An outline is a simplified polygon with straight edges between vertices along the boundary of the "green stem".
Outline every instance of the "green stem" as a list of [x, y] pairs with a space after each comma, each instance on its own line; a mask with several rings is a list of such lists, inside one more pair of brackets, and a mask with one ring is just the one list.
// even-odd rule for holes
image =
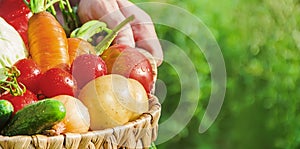
[[107, 34], [111, 34], [112, 32], [112, 30], [108, 28], [103, 28], [103, 32], [104, 30]]
[[44, 11], [46, 11], [49, 7], [53, 6], [53, 4], [61, 0], [30, 0], [29, 4], [26, 0], [23, 0], [24, 2], [31, 11], [33, 13], [38, 13]]
[[68, 37], [70, 34], [74, 29], [79, 27], [81, 23], [80, 22], [78, 17], [76, 13], [77, 13], [77, 7], [71, 7], [71, 6], [68, 0], [61, 0], [59, 4], [59, 7], [63, 17], [64, 21], [63, 27]]
[[53, 5], [49, 7], [49, 12], [54, 16], [56, 16], [56, 12], [54, 6]]
[[20, 77], [20, 72], [17, 68], [13, 66], [14, 67], [6, 67], [1, 69], [2, 73], [0, 74], [4, 76], [1, 77], [6, 79], [0, 79], [0, 88], [6, 91], [8, 91], [14, 96], [18, 96], [23, 94], [26, 90], [26, 88], [22, 83], [18, 83], [17, 78], [19, 75]]
[[109, 47], [114, 39], [117, 35], [120, 30], [128, 23], [133, 20], [134, 20], [134, 16], [133, 15], [127, 18], [114, 28], [111, 32], [107, 34], [103, 40], [98, 44], [97, 45], [95, 48], [96, 52], [96, 55], [101, 55], [104, 51], [105, 50]]
[[69, 0], [66, 0], [66, 4], [67, 8], [70, 13], [74, 13], [73, 12], [72, 8], [69, 2]]
[[[44, 5], [44, 7], [42, 11], [46, 11], [49, 7], [53, 6], [55, 3], [61, 1], [59, 0], [51, 0], [53, 1], [47, 0], [46, 5]], [[38, 0], [41, 1], [43, 0]]]
[[23, 1], [28, 8], [29, 6], [29, 2], [27, 0], [23, 0]]
[[155, 143], [153, 142], [152, 141], [151, 146], [149, 149], [157, 149]]

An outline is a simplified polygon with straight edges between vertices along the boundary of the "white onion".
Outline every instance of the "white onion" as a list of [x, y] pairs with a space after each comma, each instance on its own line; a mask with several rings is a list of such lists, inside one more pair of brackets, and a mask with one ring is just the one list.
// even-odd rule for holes
[[68, 95], [59, 95], [52, 98], [61, 101], [64, 105], [66, 109], [66, 116], [62, 122], [65, 124], [65, 128], [64, 132], [81, 133], [86, 132], [89, 130], [90, 124], [90, 118], [88, 110], [82, 102], [78, 99]]

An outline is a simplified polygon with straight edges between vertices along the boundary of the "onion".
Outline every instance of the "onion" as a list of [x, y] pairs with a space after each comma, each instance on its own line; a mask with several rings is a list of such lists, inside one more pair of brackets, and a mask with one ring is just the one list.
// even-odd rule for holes
[[66, 115], [62, 122], [63, 123], [65, 124], [65, 128], [64, 132], [81, 133], [86, 132], [89, 130], [90, 122], [90, 117], [88, 111], [88, 110], [82, 102], [76, 98], [73, 97], [68, 95], [59, 95], [52, 98], [61, 101], [64, 105], [66, 109]]
[[91, 119], [91, 123], [90, 127], [92, 130], [96, 130], [115, 127], [116, 126], [122, 125], [139, 117], [144, 112], [148, 111], [148, 97], [146, 92], [142, 85], [137, 81], [132, 79], [128, 79], [120, 75], [114, 74], [109, 75], [101, 76], [89, 82], [80, 92], [78, 97], [85, 105], [88, 108]]

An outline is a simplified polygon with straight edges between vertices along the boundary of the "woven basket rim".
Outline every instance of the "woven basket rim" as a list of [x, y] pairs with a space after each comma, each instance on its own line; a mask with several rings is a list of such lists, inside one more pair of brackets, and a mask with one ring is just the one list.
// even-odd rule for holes
[[[157, 113], [158, 111], [160, 114], [161, 110], [161, 105], [159, 102], [157, 97], [153, 95], [152, 94], [149, 100], [149, 110], [141, 115], [140, 117], [135, 120], [129, 122], [123, 125], [117, 126], [112, 128], [108, 128], [100, 130], [94, 130], [82, 133], [73, 133], [69, 132], [65, 134], [83, 134], [84, 134], [92, 132], [97, 132], [101, 133], [106, 132], [111, 132], [116, 129], [121, 129], [129, 127], [131, 127], [136, 123], [142, 121], [149, 120], [153, 123], [155, 123], [154, 117]], [[18, 137], [35, 136], [33, 135], [22, 135], [10, 136], [6, 136], [0, 135], [0, 142], [3, 137], [7, 138]], [[63, 136], [64, 134], [62, 134], [55, 136], [50, 136], [44, 135], [42, 136], [51, 137]], [[41, 134], [35, 134], [37, 135], [43, 135]]]

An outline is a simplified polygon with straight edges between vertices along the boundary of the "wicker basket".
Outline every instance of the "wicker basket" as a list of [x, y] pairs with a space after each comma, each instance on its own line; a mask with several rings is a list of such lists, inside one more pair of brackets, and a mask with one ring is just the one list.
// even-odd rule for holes
[[[68, 133], [56, 136], [35, 135], [29, 136], [0, 136], [0, 149], [66, 149], [111, 149], [128, 148], [132, 149], [149, 148], [152, 142], [156, 140], [158, 131], [158, 121], [160, 117], [161, 110], [161, 106], [156, 96], [152, 95], [149, 100], [149, 111], [143, 114], [136, 120], [128, 123], [124, 125], [108, 129], [96, 131], [90, 131], [86, 133], [77, 134], [75, 133]], [[157, 75], [157, 67], [155, 61], [151, 55], [143, 50], [139, 51], [149, 58], [153, 69], [155, 80]], [[154, 94], [154, 86], [151, 93]]]
[[153, 96], [149, 99], [150, 105], [150, 110], [142, 115], [139, 119], [128, 123], [122, 126], [117, 127], [98, 131], [92, 131], [85, 133], [79, 134], [71, 133], [67, 133], [63, 135], [49, 137], [44, 135], [22, 136], [11, 136], [13, 137], [1, 136], [0, 139], [0, 149], [30, 149], [34, 148], [43, 149], [59, 149], [63, 148], [70, 149], [107, 149], [130, 148], [148, 148], [152, 142], [156, 139], [157, 135], [158, 127], [158, 121], [160, 116], [160, 112], [161, 108], [157, 98]]

